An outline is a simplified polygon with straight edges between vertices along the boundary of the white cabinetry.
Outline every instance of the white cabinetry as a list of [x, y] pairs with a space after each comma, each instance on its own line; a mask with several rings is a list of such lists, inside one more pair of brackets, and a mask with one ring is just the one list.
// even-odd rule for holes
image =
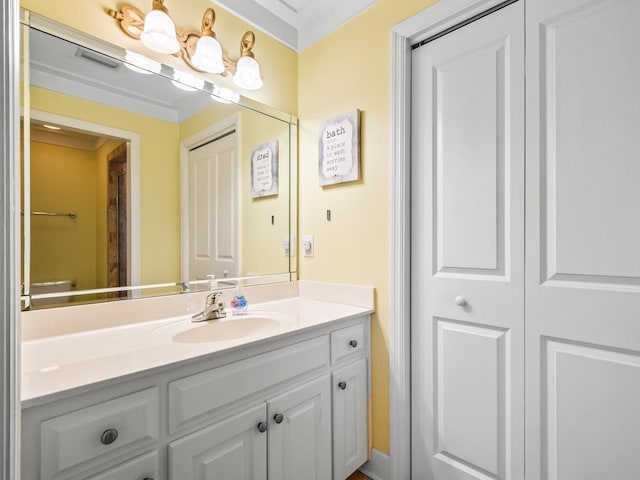
[[369, 373], [369, 316], [365, 315], [311, 328], [302, 332], [169, 365], [154, 370], [83, 387], [32, 401], [23, 407], [22, 480], [264, 480], [268, 478], [282, 480], [343, 480], [367, 460]]
[[[92, 477], [86, 480], [158, 480], [158, 460], [157, 452], [152, 452], [124, 463]], [[86, 478], [84, 476], [80, 478]]]
[[367, 366], [365, 358], [361, 358], [337, 370], [332, 374], [333, 386], [333, 413], [334, 479], [345, 479], [365, 462], [368, 456], [367, 432], [368, 428], [367, 403]]
[[269, 479], [296, 480], [302, 478], [310, 480], [331, 480], [331, 408], [329, 375], [325, 375], [313, 381], [300, 386], [268, 401]]
[[267, 480], [266, 457], [267, 452], [266, 417], [266, 405], [261, 404], [178, 440], [169, 444], [169, 478], [176, 480], [182, 479], [203, 480]]

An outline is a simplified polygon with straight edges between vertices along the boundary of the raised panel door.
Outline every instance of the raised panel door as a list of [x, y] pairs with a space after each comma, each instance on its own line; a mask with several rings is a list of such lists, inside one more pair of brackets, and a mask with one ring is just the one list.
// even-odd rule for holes
[[331, 405], [330, 380], [327, 374], [315, 380], [304, 384], [268, 401], [269, 431], [269, 478], [281, 480], [298, 480], [302, 478], [309, 480], [332, 480], [331, 461]]
[[413, 480], [522, 479], [524, 475], [524, 346], [524, 39], [524, 4], [519, 1], [412, 50], [412, 303], [411, 307], [412, 359], [412, 476]]
[[334, 480], [344, 480], [368, 460], [368, 413], [367, 409], [368, 401], [367, 361], [364, 357], [337, 370], [332, 374], [333, 437]]
[[640, 3], [634, 0], [539, 0], [527, 3], [527, 200], [526, 359], [527, 471], [530, 479], [563, 480], [637, 479], [640, 474], [640, 288], [640, 165], [638, 154], [640, 150], [640, 58], [638, 54]]
[[238, 222], [239, 216], [238, 197], [238, 167], [237, 136], [232, 133], [189, 151], [189, 279], [206, 279], [208, 275], [213, 274], [218, 278], [239, 276], [239, 251]]
[[173, 442], [169, 443], [169, 480], [267, 480], [267, 449], [266, 404], [262, 403], [254, 407]]

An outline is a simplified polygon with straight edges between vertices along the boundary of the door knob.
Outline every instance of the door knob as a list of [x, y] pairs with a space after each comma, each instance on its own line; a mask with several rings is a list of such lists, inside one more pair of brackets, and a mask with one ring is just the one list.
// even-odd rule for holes
[[463, 307], [467, 305], [467, 303], [466, 299], [462, 296], [456, 296], [454, 301], [457, 306]]

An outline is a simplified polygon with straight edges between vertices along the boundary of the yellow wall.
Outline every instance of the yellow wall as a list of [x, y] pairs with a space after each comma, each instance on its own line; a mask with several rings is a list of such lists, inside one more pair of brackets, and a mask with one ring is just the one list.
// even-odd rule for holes
[[[285, 273], [289, 271], [289, 260], [282, 247], [282, 241], [289, 231], [289, 128], [288, 124], [250, 111], [243, 111], [241, 122], [241, 131], [242, 207], [243, 273], [251, 274]], [[254, 148], [272, 140], [278, 140], [278, 195], [256, 198], [251, 198], [251, 153]], [[273, 215], [275, 224], [270, 223]]]
[[[300, 277], [306, 280], [331, 281], [373, 285], [376, 289], [376, 313], [373, 319], [372, 335], [373, 417], [373, 447], [384, 452], [389, 452], [389, 305], [390, 169], [391, 29], [395, 24], [433, 4], [436, 0], [380, 0], [375, 5], [327, 37], [302, 52], [299, 57], [299, 96], [298, 100], [300, 124], [299, 182], [299, 234], [315, 234], [315, 256], [311, 258], [299, 257]], [[357, 108], [361, 110], [362, 181], [323, 188], [318, 186], [318, 128], [321, 121]], [[332, 209], [332, 220], [327, 222], [325, 214], [326, 209]]]
[[180, 238], [179, 163], [177, 159], [179, 144], [179, 125], [135, 114], [76, 98], [41, 89], [33, 86], [31, 92], [31, 108], [137, 133], [141, 136], [140, 184], [140, 208], [141, 280], [142, 284], [172, 282], [179, 278], [180, 272], [179, 254]]
[[[244, 91], [235, 86], [229, 75], [225, 78], [218, 75], [205, 75], [210, 81], [229, 88], [257, 101], [283, 111], [295, 114], [297, 110], [297, 54], [274, 39], [208, 0], [166, 0], [165, 4], [178, 29], [200, 29], [203, 14], [206, 8], [214, 7], [216, 14], [214, 30], [224, 49], [232, 59], [238, 59], [240, 40], [245, 31], [252, 30], [256, 35], [256, 42], [253, 51], [260, 66], [264, 84], [262, 89], [255, 91]], [[179, 59], [168, 55], [156, 54], [122, 32], [118, 22], [107, 14], [107, 10], [127, 4], [137, 7], [144, 13], [151, 9], [151, 0], [128, 0], [123, 2], [115, 0], [21, 0], [20, 5], [24, 8], [126, 49], [137, 52], [164, 63], [186, 71], [190, 71], [186, 64]]]
[[96, 201], [95, 182], [97, 171], [97, 165], [95, 152], [35, 142], [31, 142], [31, 166], [32, 192], [31, 201], [32, 211], [59, 212], [75, 212], [78, 218], [32, 216], [31, 223], [31, 283], [64, 280], [75, 280], [77, 289], [94, 288], [96, 273]]

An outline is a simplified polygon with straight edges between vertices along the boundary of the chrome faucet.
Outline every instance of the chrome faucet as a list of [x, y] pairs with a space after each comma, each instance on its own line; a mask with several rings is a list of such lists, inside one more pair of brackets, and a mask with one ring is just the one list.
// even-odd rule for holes
[[209, 320], [214, 319], [220, 319], [226, 317], [226, 313], [224, 309], [224, 303], [218, 301], [221, 294], [222, 294], [221, 290], [216, 292], [214, 292], [207, 296], [206, 301], [205, 307], [203, 311], [197, 314], [192, 316], [192, 322], [200, 322]]

